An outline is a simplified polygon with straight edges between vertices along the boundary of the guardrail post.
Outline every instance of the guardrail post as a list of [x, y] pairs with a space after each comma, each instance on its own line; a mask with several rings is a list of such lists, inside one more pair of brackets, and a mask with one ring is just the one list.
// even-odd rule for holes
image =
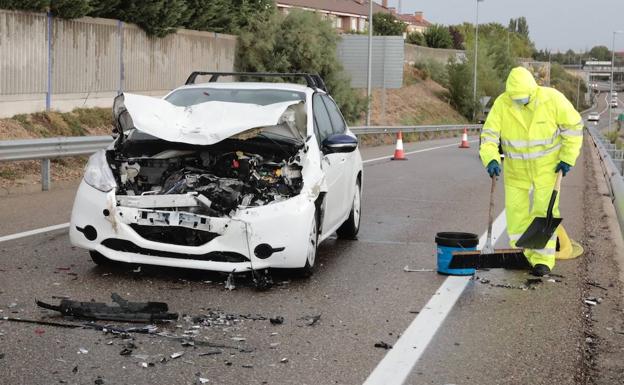
[[50, 185], [50, 159], [42, 159], [41, 166], [41, 177], [42, 191], [49, 191]]

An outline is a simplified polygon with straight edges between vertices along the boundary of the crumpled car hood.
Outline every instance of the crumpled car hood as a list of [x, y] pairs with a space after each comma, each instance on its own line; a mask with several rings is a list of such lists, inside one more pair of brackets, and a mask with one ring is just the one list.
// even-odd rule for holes
[[[280, 120], [289, 107], [299, 103], [295, 101], [282, 102], [264, 106], [252, 104], [211, 101], [187, 107], [173, 105], [164, 99], [128, 93], [123, 93], [115, 98], [113, 112], [116, 122], [121, 113], [127, 111], [131, 119], [130, 123], [125, 117], [126, 125], [123, 130], [134, 128], [153, 136], [171, 142], [178, 142], [199, 145], [211, 145], [231, 137], [253, 129], [277, 126]], [[290, 135], [297, 139], [302, 139], [302, 135], [294, 128], [290, 128]]]

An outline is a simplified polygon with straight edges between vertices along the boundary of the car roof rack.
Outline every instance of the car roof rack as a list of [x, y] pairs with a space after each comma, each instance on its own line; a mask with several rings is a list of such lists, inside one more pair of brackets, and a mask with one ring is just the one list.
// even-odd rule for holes
[[308, 87], [315, 89], [319, 89], [327, 93], [328, 92], [324, 82], [320, 75], [316, 74], [300, 73], [273, 73], [251, 72], [222, 72], [200, 71], [193, 71], [186, 80], [185, 85], [195, 84], [196, 76], [204, 76], [211, 75], [209, 82], [217, 82], [220, 76], [255, 77], [272, 77], [295, 78], [301, 78], [305, 79]]

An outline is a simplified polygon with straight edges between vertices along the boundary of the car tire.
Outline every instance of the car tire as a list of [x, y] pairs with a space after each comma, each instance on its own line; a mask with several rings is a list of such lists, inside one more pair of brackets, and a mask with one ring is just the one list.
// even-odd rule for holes
[[89, 253], [92, 260], [96, 265], [101, 266], [112, 266], [116, 264], [118, 263], [104, 256], [100, 253], [96, 251], [90, 249]]
[[348, 239], [353, 240], [357, 239], [357, 235], [359, 231], [361, 218], [361, 183], [358, 177], [356, 185], [356, 192], [354, 196], [352, 207], [348, 218], [337, 230], [338, 238], [343, 239]]
[[295, 269], [296, 275], [306, 278], [312, 276], [314, 272], [315, 268], [315, 264], [317, 251], [318, 247], [318, 226], [316, 213], [314, 213], [312, 221], [308, 239], [308, 249], [306, 252], [306, 260], [305, 264], [303, 268]]

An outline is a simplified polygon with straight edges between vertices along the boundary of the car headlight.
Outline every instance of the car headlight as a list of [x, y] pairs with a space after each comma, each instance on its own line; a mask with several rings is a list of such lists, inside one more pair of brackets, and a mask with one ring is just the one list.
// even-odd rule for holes
[[93, 154], [90, 158], [85, 168], [84, 181], [89, 185], [103, 192], [107, 192], [116, 187], [116, 183], [114, 177], [106, 159], [105, 150], [100, 150]]

